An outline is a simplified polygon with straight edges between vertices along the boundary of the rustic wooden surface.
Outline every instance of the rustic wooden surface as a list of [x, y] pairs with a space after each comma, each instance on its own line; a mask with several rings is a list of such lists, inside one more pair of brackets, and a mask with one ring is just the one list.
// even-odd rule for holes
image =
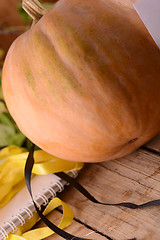
[[[160, 141], [160, 135], [132, 154], [121, 159], [97, 164], [89, 164], [82, 170], [78, 179], [80, 183], [84, 186], [99, 200], [104, 202], [113, 203], [128, 201], [140, 204], [152, 200], [160, 198], [160, 158], [157, 146], [158, 139]], [[75, 215], [75, 220], [70, 227], [67, 228], [67, 231], [78, 236], [85, 237], [85, 235], [90, 233], [89, 237], [92, 239], [126, 240], [135, 237], [139, 240], [160, 240], [160, 230], [159, 226], [160, 222], [160, 207], [153, 207], [137, 210], [133, 210], [122, 208], [103, 206], [92, 203], [70, 186], [66, 190], [66, 191], [59, 196], [72, 207]], [[52, 212], [48, 218], [54, 222], [55, 216]], [[59, 239], [61, 238], [55, 235], [53, 239]]]

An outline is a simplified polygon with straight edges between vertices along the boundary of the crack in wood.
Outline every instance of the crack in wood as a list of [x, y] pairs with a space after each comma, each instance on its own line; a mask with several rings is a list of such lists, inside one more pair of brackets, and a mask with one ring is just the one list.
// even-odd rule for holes
[[74, 220], [83, 225], [89, 229], [104, 237], [108, 239], [109, 240], [116, 240], [107, 235], [101, 232], [87, 224], [83, 222], [79, 219], [78, 218], [74, 218]]
[[142, 146], [139, 148], [147, 151], [153, 154], [160, 156], [160, 152], [159, 151], [149, 147], [145, 146]]
[[[79, 219], [75, 217], [74, 216], [74, 220], [87, 228], [100, 235], [108, 239], [109, 240], [117, 240], [115, 239], [114, 239], [107, 235], [101, 232], [87, 224], [83, 222]], [[61, 213], [63, 213], [62, 209], [58, 208], [56, 210]]]

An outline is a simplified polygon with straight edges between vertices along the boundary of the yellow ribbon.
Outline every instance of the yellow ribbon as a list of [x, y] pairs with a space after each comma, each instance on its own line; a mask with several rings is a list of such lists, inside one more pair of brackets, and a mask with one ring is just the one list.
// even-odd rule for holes
[[[23, 188], [25, 184], [24, 175], [24, 169], [27, 157], [29, 153], [26, 150], [26, 149], [15, 146], [11, 146], [0, 150], [0, 161], [1, 159], [0, 168], [0, 207], [2, 207], [10, 201], [13, 196]], [[68, 161], [59, 158], [51, 155], [41, 150], [36, 150], [34, 154], [35, 163], [32, 172], [32, 178], [35, 174], [42, 175], [59, 172], [70, 171], [75, 170], [79, 170], [83, 167], [83, 163]], [[8, 240], [40, 240], [45, 238], [55, 233], [47, 227], [31, 230], [29, 231], [39, 219], [38, 213], [34, 212], [32, 219], [26, 219], [24, 226], [18, 226], [17, 230], [14, 234], [10, 233]], [[69, 206], [58, 198], [52, 199], [44, 211], [45, 216], [47, 214], [62, 204], [63, 210], [63, 215], [60, 223], [58, 228], [64, 228], [71, 224], [73, 217], [73, 213]]]
[[[19, 240], [17, 239], [24, 240], [40, 240], [45, 238], [55, 233], [50, 229], [51, 228], [45, 227], [34, 229], [26, 232], [25, 233], [26, 229], [30, 229], [31, 227], [35, 225], [35, 224], [39, 219], [37, 212], [36, 214], [35, 212], [33, 218], [29, 220], [29, 224], [26, 223], [25, 225], [21, 226], [19, 226], [17, 232], [14, 234], [10, 233], [9, 236], [8, 240]], [[58, 198], [54, 198], [48, 205], [45, 210], [44, 213], [44, 215], [46, 215], [61, 205], [62, 205], [63, 209], [63, 215], [60, 224], [57, 226], [62, 229], [70, 225], [73, 219], [73, 212], [69, 206], [61, 200]]]
[[2, 160], [6, 158], [7, 157], [18, 154], [23, 153], [21, 152], [26, 152], [26, 149], [25, 148], [21, 148], [17, 146], [8, 146], [10, 147], [6, 147], [0, 150], [0, 160]]
[[[10, 147], [5, 148], [0, 151], [0, 159], [4, 159], [0, 165], [0, 193], [1, 191], [0, 200], [0, 207], [4, 206], [20, 189], [24, 187], [25, 183], [24, 178], [24, 169], [27, 157], [28, 157], [28, 153], [25, 149], [14, 146], [10, 146]], [[32, 171], [33, 174], [44, 175], [59, 172], [66, 171], [79, 170], [83, 167], [83, 163], [82, 163], [71, 161], [64, 160], [57, 157], [51, 155], [47, 153], [42, 150], [38, 150], [34, 152], [34, 154], [35, 164]]]

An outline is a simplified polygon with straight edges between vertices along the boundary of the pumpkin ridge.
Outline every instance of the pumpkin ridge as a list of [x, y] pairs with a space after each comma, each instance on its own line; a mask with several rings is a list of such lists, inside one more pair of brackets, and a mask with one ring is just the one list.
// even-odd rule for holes
[[[43, 29], [40, 24], [38, 27], [38, 31], [41, 31], [41, 39], [43, 34], [44, 39], [45, 37], [46, 45], [48, 45], [49, 44], [52, 49], [52, 53], [54, 50], [54, 56], [56, 60], [54, 63], [50, 58], [49, 61], [49, 62], [53, 68], [53, 64], [55, 64], [55, 69], [60, 67], [61, 69], [61, 70], [66, 77], [66, 78], [62, 80], [60, 81], [63, 82], [63, 84], [65, 79], [65, 81], [66, 83], [64, 85], [64, 90], [67, 90], [69, 88], [73, 88], [74, 90], [75, 91], [78, 87], [78, 94], [80, 91], [79, 87], [81, 86], [80, 82], [75, 78], [74, 73], [71, 68], [68, 67], [63, 60], [63, 59], [60, 55], [56, 48], [56, 46], [53, 42], [53, 38], [52, 40], [49, 34], [46, 33], [48, 32]], [[62, 73], [61, 76], [63, 77]], [[39, 24], [38, 22], [37, 24]], [[60, 78], [58, 79], [60, 80]]]
[[[50, 41], [50, 43], [54, 46], [54, 50], [56, 47], [57, 46], [53, 45], [53, 42], [50, 36], [50, 34], [48, 34], [48, 31], [44, 31], [44, 30], [43, 28], [43, 32], [47, 37]], [[93, 68], [90, 66], [89, 65], [91, 63], [88, 63], [89, 68], [88, 66], [88, 72], [89, 70], [88, 74], [90, 74], [90, 78], [92, 78], [95, 80], [97, 80], [97, 77], [94, 76], [94, 78], [93, 76], [91, 77], [92, 73], [91, 69]], [[63, 54], [61, 57], [61, 54], [58, 54], [61, 60], [63, 59]], [[70, 65], [66, 63], [68, 62], [65, 62], [67, 67], [68, 66]], [[109, 70], [110, 67], [111, 66], [107, 66]], [[70, 70], [72, 67], [74, 66], [70, 66]], [[112, 75], [114, 73], [112, 70]], [[101, 81], [98, 82], [101, 84]], [[87, 61], [85, 64], [87, 65]], [[57, 53], [59, 52], [57, 51], [56, 51]], [[103, 100], [103, 98], [100, 99]], [[79, 36], [81, 35], [80, 33]], [[102, 88], [103, 90], [103, 85]]]
[[[89, 71], [88, 74], [90, 74], [90, 79], [92, 74], [92, 72], [93, 71], [89, 70], [93, 68], [89, 66], [88, 71]], [[97, 77], [93, 76], [92, 77], [94, 80], [97, 80]], [[111, 65], [108, 66], [106, 65], [108, 67], [108, 71], [111, 67]], [[82, 35], [82, 36], [85, 34], [79, 34], [79, 36]], [[116, 72], [112, 71], [112, 75], [113, 74]], [[49, 34], [47, 34], [47, 35], [49, 39]], [[87, 62], [85, 62], [85, 65], [87, 65]], [[101, 99], [103, 103], [103, 98], [101, 98]], [[101, 81], [98, 82], [103, 83]], [[117, 79], [118, 74], [116, 77]], [[51, 40], [50, 40], [51, 42], [53, 41]], [[61, 59], [63, 58], [62, 56]], [[88, 66], [90, 63], [89, 61], [89, 63]], [[71, 65], [70, 68], [72, 67]], [[103, 90], [103, 85], [102, 88]], [[48, 32], [48, 31], [47, 30], [47, 32]], [[62, 34], [63, 36], [63, 33]], [[92, 42], [93, 42], [93, 41], [92, 40]], [[90, 44], [89, 43], [89, 45], [90, 45]], [[92, 43], [92, 45], [93, 45], [93, 44]], [[70, 52], [69, 51], [69, 53], [70, 53]], [[60, 57], [60, 54], [59, 55]], [[105, 53], [105, 55], [106, 55], [106, 54]], [[96, 57], [97, 59], [97, 56]], [[105, 57], [105, 59], [106, 59], [106, 58]], [[86, 58], [86, 60], [87, 60], [87, 59]], [[68, 65], [67, 64], [67, 66], [68, 66]], [[77, 70], [78, 70], [78, 69], [77, 68]], [[98, 70], [98, 69], [97, 68], [97, 70]], [[88, 89], [89, 89], [89, 88], [88, 87]], [[103, 95], [103, 97], [104, 97], [104, 96]], [[134, 117], [134, 116], [133, 115], [133, 117]]]

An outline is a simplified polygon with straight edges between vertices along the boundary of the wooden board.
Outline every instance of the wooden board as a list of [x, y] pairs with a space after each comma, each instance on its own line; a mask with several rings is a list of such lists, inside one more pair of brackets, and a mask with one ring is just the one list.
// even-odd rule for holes
[[150, 141], [145, 145], [146, 147], [152, 150], [157, 151], [157, 153], [160, 152], [160, 134], [158, 135]]
[[[100, 233], [96, 232], [96, 230], [90, 228], [84, 225], [84, 224], [74, 220], [72, 224], [66, 229], [70, 234], [76, 235], [80, 237], [86, 238], [90, 238], [100, 240], [102, 240], [107, 239]], [[55, 211], [54, 212], [50, 214], [47, 216], [49, 220], [55, 222], [53, 223], [58, 225], [62, 216], [61, 212]], [[52, 240], [52, 239], [56, 240], [60, 240], [60, 237], [56, 234], [53, 235], [45, 239], [48, 240]], [[41, 222], [34, 227], [43, 227], [46, 225]]]
[[[84, 186], [99, 200], [103, 202], [114, 203], [128, 201], [140, 204], [154, 199], [158, 199], [160, 195], [160, 158], [158, 154], [154, 154], [140, 148], [139, 150], [130, 155], [120, 159], [103, 163], [86, 165], [79, 177], [79, 182]], [[160, 230], [159, 226], [160, 222], [160, 207], [153, 207], [137, 210], [133, 210], [122, 208], [103, 206], [92, 203], [83, 196], [76, 190], [69, 186], [63, 194], [61, 194], [61, 198], [71, 206], [75, 215], [75, 221], [81, 222], [81, 228], [85, 230], [88, 225], [88, 230], [93, 229], [99, 232], [104, 239], [106, 239], [108, 235], [111, 239], [120, 240], [129, 239], [135, 237], [139, 240], [145, 240], [149, 239], [158, 240], [160, 239]], [[72, 223], [71, 232], [79, 236], [79, 231], [76, 223]], [[51, 218], [54, 222], [54, 218], [51, 213]]]

